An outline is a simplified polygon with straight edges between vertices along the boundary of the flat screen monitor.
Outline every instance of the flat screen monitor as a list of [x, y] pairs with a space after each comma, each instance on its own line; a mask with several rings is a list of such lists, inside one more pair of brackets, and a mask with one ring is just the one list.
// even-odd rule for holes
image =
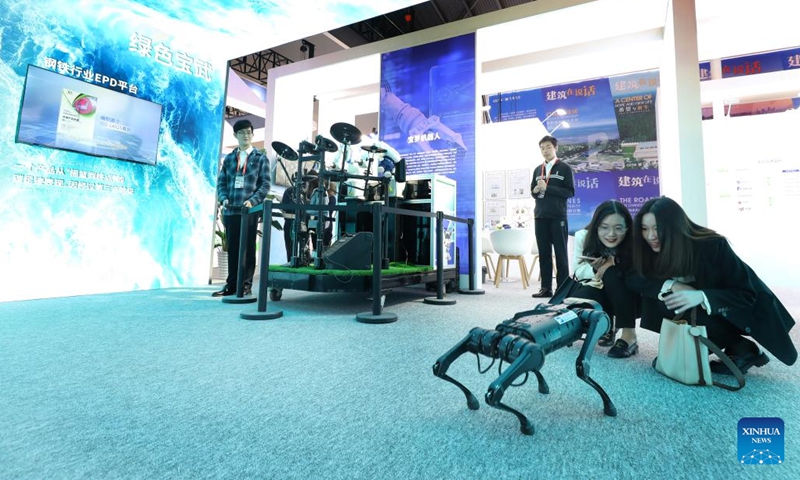
[[161, 105], [35, 66], [29, 64], [27, 73], [16, 137], [17, 142], [154, 165], [156, 164], [162, 111]]

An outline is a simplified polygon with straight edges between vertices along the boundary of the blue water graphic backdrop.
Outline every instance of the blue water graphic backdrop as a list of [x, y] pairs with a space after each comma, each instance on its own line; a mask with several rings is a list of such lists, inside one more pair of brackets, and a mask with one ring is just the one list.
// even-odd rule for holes
[[[183, 72], [129, 50], [131, 35], [135, 32], [202, 59], [203, 48], [193, 51], [177, 37], [160, 30], [161, 26], [175, 25], [175, 21], [131, 2], [115, 2], [112, 8], [104, 2], [82, 2], [80, 8], [65, 2], [49, 2], [45, 5], [6, 1], [1, 8], [8, 13], [0, 33], [0, 83], [3, 93], [0, 97], [0, 148], [4, 154], [0, 167], [0, 225], [4, 226], [0, 244], [0, 263], [3, 271], [0, 301], [5, 300], [202, 284], [207, 282], [212, 231], [215, 181], [220, 140], [220, 121], [224, 104], [225, 62], [206, 59], [212, 64], [207, 78]], [[54, 60], [87, 69], [137, 86], [136, 96], [164, 105], [157, 165], [151, 166], [14, 143], [20, 101], [28, 63], [43, 67]], [[93, 189], [102, 184], [114, 187], [113, 191]], [[191, 33], [192, 27], [185, 27], [181, 33]]]

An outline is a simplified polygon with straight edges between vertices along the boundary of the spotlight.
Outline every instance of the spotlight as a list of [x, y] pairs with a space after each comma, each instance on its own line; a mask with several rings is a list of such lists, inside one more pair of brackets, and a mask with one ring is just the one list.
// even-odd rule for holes
[[567, 121], [563, 121], [558, 124], [550, 133], [551, 134], [557, 130], [559, 128], [563, 126], [565, 128], [570, 128], [570, 126], [568, 122]]
[[559, 108], [549, 114], [542, 122], [543, 124], [547, 122], [548, 119], [554, 115], [558, 115], [561, 116], [566, 115], [566, 111], [563, 108]]

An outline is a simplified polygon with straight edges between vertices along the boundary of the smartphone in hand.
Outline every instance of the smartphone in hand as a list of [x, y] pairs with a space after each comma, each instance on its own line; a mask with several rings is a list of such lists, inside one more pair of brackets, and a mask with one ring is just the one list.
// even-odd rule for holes
[[593, 262], [599, 259], [599, 258], [584, 256], [578, 256], [577, 258], [585, 261], [592, 262]]

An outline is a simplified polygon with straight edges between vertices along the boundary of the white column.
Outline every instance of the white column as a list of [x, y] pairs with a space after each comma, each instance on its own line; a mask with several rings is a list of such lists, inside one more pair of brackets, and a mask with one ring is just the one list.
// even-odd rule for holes
[[700, 93], [695, 0], [669, 0], [664, 36], [660, 78], [658, 121], [660, 176], [661, 180], [661, 193], [674, 199], [682, 205], [691, 219], [700, 224], [706, 224], [707, 219]]

